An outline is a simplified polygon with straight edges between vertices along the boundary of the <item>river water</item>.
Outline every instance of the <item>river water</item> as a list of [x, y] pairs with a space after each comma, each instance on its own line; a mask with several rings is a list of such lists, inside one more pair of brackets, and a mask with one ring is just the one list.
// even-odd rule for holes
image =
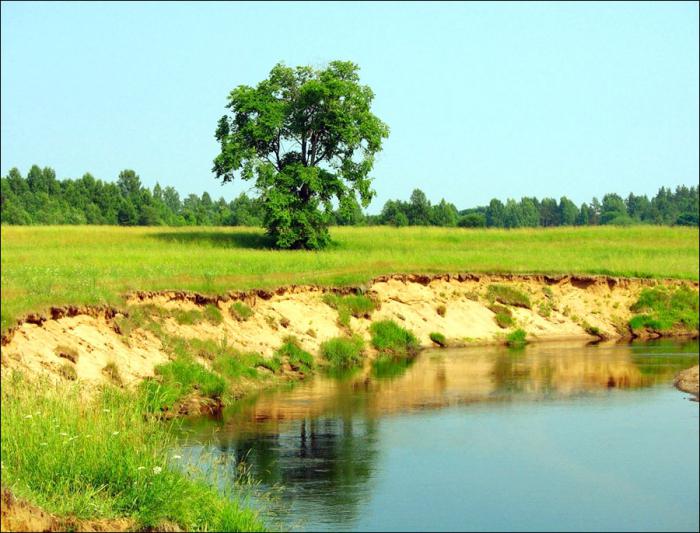
[[696, 341], [582, 346], [543, 343], [518, 350], [496, 347], [423, 351], [412, 364], [363, 371], [340, 378], [320, 378], [240, 402], [221, 419], [192, 421], [183, 426], [180, 454], [187, 463], [206, 469], [227, 459], [221, 483], [231, 484], [244, 469], [252, 482], [250, 503], [258, 508], [271, 529], [319, 530], [699, 530], [698, 404], [671, 386], [674, 374], [698, 362], [698, 345]]

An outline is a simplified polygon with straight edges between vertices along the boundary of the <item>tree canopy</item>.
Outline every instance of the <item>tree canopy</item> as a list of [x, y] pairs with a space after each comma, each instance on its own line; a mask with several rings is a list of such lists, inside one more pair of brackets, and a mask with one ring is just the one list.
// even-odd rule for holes
[[263, 206], [265, 227], [278, 247], [321, 249], [330, 241], [328, 226], [334, 200], [346, 211], [355, 202], [367, 207], [373, 195], [370, 175], [376, 154], [381, 150], [382, 140], [388, 136], [389, 128], [369, 110], [375, 94], [370, 88], [359, 83], [358, 66], [352, 62], [334, 61], [321, 71], [308, 66], [292, 68], [278, 63], [266, 78], [255, 87], [241, 85], [231, 91], [227, 107], [231, 112], [219, 120], [215, 135], [222, 149], [214, 161], [213, 171], [224, 183], [233, 180], [236, 175], [245, 180], [254, 180]]

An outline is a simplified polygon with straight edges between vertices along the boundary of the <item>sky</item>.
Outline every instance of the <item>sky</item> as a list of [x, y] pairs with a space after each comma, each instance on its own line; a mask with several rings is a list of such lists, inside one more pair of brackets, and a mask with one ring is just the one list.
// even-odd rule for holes
[[256, 85], [276, 63], [321, 67], [333, 59], [350, 60], [360, 65], [361, 82], [374, 90], [373, 112], [392, 129], [372, 173], [377, 194], [368, 211], [376, 214], [387, 199], [407, 199], [414, 188], [421, 188], [434, 203], [444, 197], [461, 209], [488, 203], [491, 198], [568, 197], [579, 203], [610, 192], [654, 195], [660, 186], [697, 185], [699, 173], [698, 2], [598, 3], [401, 3], [288, 2], [278, 3], [155, 3], [1, 2], [0, 129], [0, 172], [17, 166], [24, 176], [32, 164], [54, 167], [59, 178], [78, 178], [86, 172], [112, 182], [123, 168], [135, 169], [145, 185], [173, 185], [182, 195], [205, 192], [231, 199], [242, 191], [252, 192], [250, 181], [221, 185], [210, 171], [219, 147], [214, 137], [217, 120], [225, 113], [227, 94], [239, 84]]

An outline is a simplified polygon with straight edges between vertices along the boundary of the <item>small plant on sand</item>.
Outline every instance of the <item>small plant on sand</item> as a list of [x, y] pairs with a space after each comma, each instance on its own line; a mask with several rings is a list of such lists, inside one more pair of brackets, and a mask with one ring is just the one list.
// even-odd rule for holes
[[391, 320], [386, 320], [375, 322], [370, 326], [370, 330], [373, 346], [382, 354], [398, 358], [412, 357], [418, 352], [419, 344], [415, 336], [409, 331], [403, 328]]
[[283, 316], [282, 316], [279, 321], [279, 323], [282, 327], [286, 329], [287, 328], [290, 326], [291, 322], [287, 317]]
[[59, 374], [63, 377], [68, 380], [73, 381], [77, 380], [77, 372], [74, 366], [70, 363], [66, 362], [59, 367]]
[[204, 319], [204, 314], [200, 311], [195, 309], [189, 310], [173, 310], [173, 316], [179, 325], [193, 325], [202, 322]]
[[59, 357], [64, 358], [68, 360], [73, 363], [77, 363], [78, 359], [78, 352], [73, 348], [64, 345], [60, 345], [56, 347], [55, 352]]
[[506, 344], [511, 347], [520, 347], [524, 346], [527, 342], [526, 338], [527, 334], [523, 329], [518, 329], [507, 335], [506, 340]]
[[585, 321], [581, 325], [584, 330], [585, 330], [587, 334], [597, 337], [600, 339], [603, 339], [607, 336], [597, 327], [592, 325]]
[[315, 338], [317, 337], [317, 333], [315, 329], [311, 328], [309, 328], [306, 333], [309, 336], [313, 338]]
[[437, 345], [441, 347], [446, 347], [447, 343], [445, 336], [441, 333], [437, 332], [432, 332], [429, 336], [430, 340]]
[[301, 372], [304, 374], [312, 374], [315, 365], [313, 356], [301, 348], [300, 344], [297, 338], [293, 336], [289, 336], [284, 339], [284, 343], [278, 349], [275, 353], [275, 357], [282, 361], [286, 360], [292, 370]]
[[323, 297], [323, 302], [338, 311], [338, 324], [347, 328], [350, 324], [350, 316], [357, 318], [370, 318], [372, 313], [377, 307], [377, 303], [370, 298], [364, 295], [348, 295], [342, 296], [331, 293], [326, 293]]
[[102, 371], [114, 384], [122, 386], [123, 381], [118, 368], [117, 364], [113, 361], [109, 361], [102, 370]]
[[550, 302], [545, 301], [538, 304], [538, 309], [537, 311], [539, 315], [546, 318], [551, 316], [552, 307]]
[[464, 294], [467, 299], [474, 301], [479, 301], [479, 294], [475, 291], [468, 291], [464, 293]]
[[265, 318], [266, 322], [271, 329], [275, 330], [275, 331], [279, 329], [276, 318], [275, 317], [271, 315], [267, 315]]
[[252, 309], [247, 305], [240, 301], [236, 301], [231, 304], [229, 308], [229, 314], [235, 319], [239, 321], [245, 321], [252, 317], [253, 313]]
[[351, 337], [338, 337], [328, 340], [321, 344], [320, 350], [321, 354], [329, 363], [332, 369], [346, 369], [361, 365], [364, 355], [364, 341], [358, 334]]
[[531, 303], [529, 297], [525, 293], [514, 288], [504, 285], [497, 285], [489, 285], [487, 291], [487, 298], [490, 301], [496, 301], [505, 305], [509, 305], [518, 307], [531, 308]]
[[209, 304], [205, 306], [203, 313], [205, 319], [214, 325], [220, 325], [223, 321], [223, 317], [221, 312], [217, 305], [213, 304]]
[[440, 304], [442, 305], [437, 306], [436, 311], [439, 316], [444, 317], [446, 314], [446, 307], [444, 304]]
[[554, 297], [553, 292], [551, 288], [547, 286], [544, 286], [542, 289], [543, 294], [549, 299], [551, 299]]
[[515, 322], [513, 318], [512, 312], [509, 308], [496, 304], [492, 304], [487, 308], [495, 314], [494, 318], [499, 327], [506, 329], [514, 326]]

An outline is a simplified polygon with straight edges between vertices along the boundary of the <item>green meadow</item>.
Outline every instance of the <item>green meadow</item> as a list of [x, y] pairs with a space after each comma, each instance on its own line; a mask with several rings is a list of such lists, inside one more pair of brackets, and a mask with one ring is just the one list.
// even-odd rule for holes
[[667, 277], [698, 280], [698, 228], [643, 226], [623, 227], [573, 227], [506, 230], [423, 227], [331, 227], [332, 245], [321, 252], [273, 250], [262, 229], [233, 227], [197, 228], [84, 226], [2, 226], [2, 242], [2, 329], [6, 329], [24, 313], [42, 311], [51, 305], [108, 303], [120, 305], [123, 293], [133, 290], [187, 289], [208, 293], [296, 284], [344, 285], [365, 282], [377, 275], [395, 273], [488, 272], [570, 274], [601, 274], [638, 277]]

